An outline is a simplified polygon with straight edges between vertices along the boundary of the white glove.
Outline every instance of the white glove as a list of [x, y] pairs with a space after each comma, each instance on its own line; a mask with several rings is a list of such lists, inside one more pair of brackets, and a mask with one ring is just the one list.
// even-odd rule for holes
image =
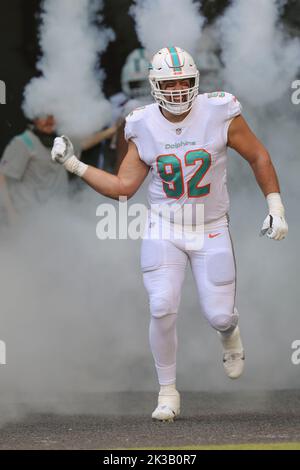
[[82, 177], [89, 166], [81, 162], [74, 154], [74, 149], [73, 145], [71, 141], [68, 137], [63, 135], [63, 136], [55, 138], [53, 147], [51, 152], [52, 160], [61, 164], [63, 164], [66, 169], [70, 172]]
[[266, 233], [268, 238], [276, 240], [280, 240], [284, 239], [288, 232], [288, 225], [285, 220], [284, 217], [280, 217], [275, 215], [269, 214], [266, 218], [263, 224], [261, 231], [261, 236], [265, 235]]
[[63, 136], [55, 138], [53, 147], [51, 152], [52, 160], [57, 162], [61, 164], [64, 164], [67, 160], [73, 156], [74, 156], [74, 149], [73, 145], [71, 141], [68, 137], [63, 135]]
[[268, 238], [276, 240], [280, 240], [284, 239], [288, 232], [288, 225], [284, 217], [284, 208], [282, 204], [280, 194], [278, 193], [272, 193], [267, 196], [267, 200], [269, 207], [269, 213], [264, 222], [260, 234], [262, 236], [266, 234]]

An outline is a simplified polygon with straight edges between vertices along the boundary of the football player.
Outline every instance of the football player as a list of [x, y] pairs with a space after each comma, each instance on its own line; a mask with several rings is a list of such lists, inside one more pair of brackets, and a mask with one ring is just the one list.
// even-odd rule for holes
[[[288, 230], [277, 175], [267, 150], [250, 129], [242, 115], [240, 102], [229, 93], [219, 92], [199, 95], [199, 73], [191, 56], [180, 47], [166, 47], [157, 52], [152, 59], [149, 78], [155, 103], [133, 112], [126, 119], [125, 136], [128, 143], [128, 151], [116, 176], [82, 164], [74, 155], [72, 144], [67, 137], [57, 138], [52, 153], [52, 159], [64, 165], [67, 170], [76, 174], [99, 193], [114, 199], [124, 196], [130, 198], [138, 189], [151, 169], [149, 200], [151, 207], [190, 207], [204, 206], [204, 239], [201, 249], [189, 248], [184, 235], [182, 239], [170, 235], [169, 239], [153, 237], [148, 232], [142, 243], [141, 264], [145, 286], [148, 293], [151, 316], [149, 336], [160, 387], [157, 406], [152, 415], [154, 419], [163, 421], [173, 420], [180, 413], [180, 397], [176, 387], [176, 351], [177, 347], [176, 320], [186, 265], [190, 263], [196, 284], [203, 313], [220, 338], [223, 348], [223, 362], [226, 374], [234, 380], [242, 374], [245, 357], [238, 324], [238, 313], [235, 303], [235, 285], [236, 277], [234, 257], [228, 226], [229, 199], [226, 184], [227, 146], [235, 149], [250, 165], [267, 202], [268, 214], [263, 223], [262, 233], [274, 240], [283, 240]], [[146, 233], [157, 220], [150, 209]], [[192, 211], [190, 226], [197, 224]]]

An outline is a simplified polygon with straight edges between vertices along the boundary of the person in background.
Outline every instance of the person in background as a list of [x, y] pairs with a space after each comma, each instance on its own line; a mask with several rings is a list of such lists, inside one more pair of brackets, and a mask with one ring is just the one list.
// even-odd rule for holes
[[112, 155], [113, 149], [110, 149], [110, 144], [115, 137], [117, 133], [120, 122], [116, 120], [109, 127], [97, 132], [86, 139], [82, 143], [82, 149], [81, 160], [85, 163], [110, 172], [113, 172], [115, 157], [116, 156]]
[[[68, 184], [68, 179], [67, 172], [62, 168], [58, 168], [49, 159], [51, 152], [51, 148], [56, 135], [55, 131], [56, 127], [55, 118], [51, 115], [46, 116], [39, 116], [33, 121], [23, 133], [14, 137], [7, 146], [0, 161], [0, 203], [2, 211], [10, 221], [15, 220], [17, 215], [39, 204], [45, 203], [55, 195], [67, 194]], [[3, 213], [1, 218], [3, 221]]]
[[[39, 205], [46, 203], [51, 199], [58, 196], [67, 196], [69, 187], [68, 182], [68, 174], [66, 170], [51, 161], [51, 150], [56, 134], [56, 122], [53, 115], [38, 116], [23, 133], [14, 137], [5, 148], [0, 164], [0, 221], [7, 220], [11, 222], [15, 221], [18, 215]], [[115, 133], [117, 126], [98, 132], [75, 144], [79, 156], [83, 150], [87, 150]]]

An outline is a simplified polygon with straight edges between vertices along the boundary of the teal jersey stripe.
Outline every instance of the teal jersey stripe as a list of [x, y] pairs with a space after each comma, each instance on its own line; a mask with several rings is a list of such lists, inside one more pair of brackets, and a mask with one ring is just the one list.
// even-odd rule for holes
[[24, 133], [18, 136], [24, 143], [27, 147], [29, 150], [33, 151], [34, 149], [34, 145], [30, 137], [27, 132], [26, 130]]
[[181, 72], [181, 67], [179, 57], [177, 51], [175, 47], [169, 47], [168, 49], [171, 55], [172, 61], [175, 68], [174, 70], [177, 72]]

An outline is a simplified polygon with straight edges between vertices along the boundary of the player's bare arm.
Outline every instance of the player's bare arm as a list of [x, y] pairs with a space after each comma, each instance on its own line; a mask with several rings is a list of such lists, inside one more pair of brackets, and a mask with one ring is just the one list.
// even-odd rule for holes
[[279, 193], [280, 191], [278, 179], [269, 154], [267, 150], [251, 130], [245, 120], [242, 116], [234, 118], [229, 128], [228, 135], [228, 146], [237, 151], [241, 156], [247, 160], [251, 167], [258, 183], [265, 196], [271, 193]]
[[132, 197], [139, 188], [145, 179], [149, 171], [149, 167], [140, 158], [136, 145], [131, 141], [129, 141], [128, 150], [117, 175], [113, 175], [107, 172], [85, 164], [79, 161], [74, 154], [74, 149], [70, 140], [65, 136], [54, 139], [56, 140], [52, 152], [52, 159], [64, 165], [67, 170], [79, 176], [90, 186], [99, 193], [113, 199], [119, 199], [119, 197], [125, 196], [128, 198]]
[[269, 154], [267, 150], [251, 130], [244, 118], [241, 115], [233, 119], [228, 131], [228, 146], [237, 151], [250, 165], [253, 171], [258, 184], [266, 197], [269, 208], [269, 214], [263, 224], [261, 232], [262, 236], [266, 233], [271, 238], [278, 240], [284, 239], [289, 229], [284, 217], [284, 207], [281, 200], [280, 193], [280, 188], [277, 175]]

